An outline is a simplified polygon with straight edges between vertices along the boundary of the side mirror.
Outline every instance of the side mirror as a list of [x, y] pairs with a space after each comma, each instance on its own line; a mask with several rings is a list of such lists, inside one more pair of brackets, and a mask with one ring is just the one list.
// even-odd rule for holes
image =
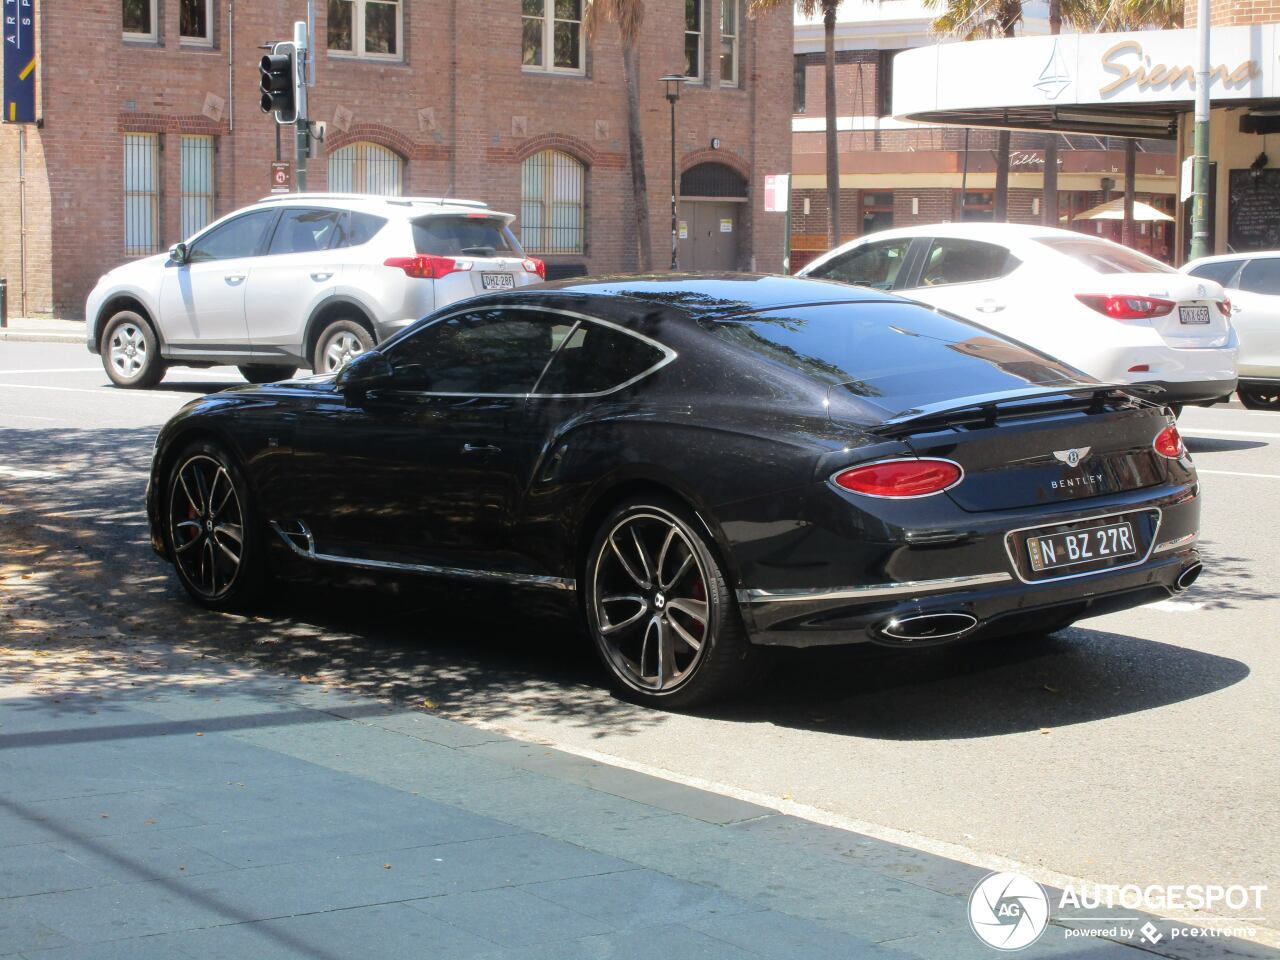
[[335, 379], [335, 386], [349, 399], [356, 402], [362, 401], [370, 391], [391, 384], [394, 374], [393, 367], [385, 355], [375, 350], [363, 353], [351, 359], [338, 373]]
[[183, 242], [179, 242], [171, 247], [169, 251], [169, 257], [175, 263], [180, 265], [188, 262], [188, 246]]

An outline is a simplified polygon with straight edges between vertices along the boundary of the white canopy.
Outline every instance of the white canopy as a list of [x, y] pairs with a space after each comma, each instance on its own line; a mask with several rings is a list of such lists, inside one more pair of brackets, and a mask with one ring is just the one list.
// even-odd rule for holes
[[[1076, 221], [1085, 220], [1122, 220], [1124, 216], [1124, 199], [1122, 197], [1111, 200], [1075, 215], [1072, 219]], [[1138, 222], [1172, 222], [1175, 218], [1146, 203], [1135, 200], [1133, 204], [1133, 221]]]

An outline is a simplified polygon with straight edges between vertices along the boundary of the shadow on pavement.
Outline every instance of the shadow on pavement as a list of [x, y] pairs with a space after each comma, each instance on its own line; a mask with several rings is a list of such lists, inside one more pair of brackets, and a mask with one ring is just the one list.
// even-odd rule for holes
[[[603, 734], [632, 733], [666, 723], [667, 715], [614, 699], [601, 689], [603, 676], [570, 608], [533, 590], [521, 594], [425, 579], [380, 582], [380, 591], [328, 586], [286, 588], [252, 616], [212, 614], [187, 601], [171, 572], [150, 550], [142, 504], [153, 430], [17, 430], [0, 430], [0, 453], [10, 465], [60, 471], [60, 480], [5, 482], [0, 518], [4, 538], [27, 545], [0, 560], [7, 577], [27, 575], [20, 592], [4, 595], [9, 619], [0, 619], [3, 634], [44, 642], [74, 640], [104, 652], [132, 641], [177, 642], [224, 661], [242, 658], [278, 671], [411, 706], [427, 705], [445, 717], [498, 723], [538, 715]], [[1051, 636], [901, 652], [871, 647], [781, 652], [763, 692], [714, 712], [722, 719], [818, 729], [831, 733], [898, 740], [982, 737], [1063, 726], [1152, 709], [1212, 693], [1242, 680], [1250, 670], [1239, 661], [1145, 639], [1093, 630], [1086, 625]], [[1204, 544], [1212, 560], [1202, 581], [1180, 598], [1224, 609], [1243, 606], [1268, 594], [1252, 580], [1243, 557], [1213, 557], [1214, 545]], [[164, 676], [163, 659], [156, 659], [156, 680]]]
[[1260, 448], [1270, 446], [1266, 441], [1248, 440], [1233, 440], [1190, 435], [1192, 436], [1183, 436], [1185, 445], [1192, 454], [1201, 453], [1235, 451]]

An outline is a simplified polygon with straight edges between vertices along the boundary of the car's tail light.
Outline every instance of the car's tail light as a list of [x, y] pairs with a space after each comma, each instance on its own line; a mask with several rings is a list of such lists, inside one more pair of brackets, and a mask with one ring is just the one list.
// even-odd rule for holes
[[1216, 303], [1221, 314], [1225, 317], [1230, 317], [1232, 310], [1231, 302], [1228, 298], [1224, 298]]
[[834, 476], [833, 482], [841, 488], [869, 496], [891, 498], [921, 497], [940, 493], [958, 483], [964, 474], [961, 468], [951, 461], [936, 459], [906, 459], [881, 462], [847, 469]]
[[1076, 298], [1085, 305], [1110, 318], [1120, 320], [1146, 319], [1166, 315], [1172, 311], [1175, 305], [1172, 301], [1150, 297], [1121, 295], [1077, 294]]
[[1153, 447], [1156, 453], [1163, 457], [1170, 459], [1180, 459], [1185, 453], [1185, 445], [1176, 425], [1171, 424], [1158, 433], [1153, 443]]
[[410, 277], [424, 279], [439, 279], [451, 273], [469, 271], [472, 267], [472, 261], [456, 260], [452, 258], [428, 254], [420, 254], [412, 257], [393, 257], [385, 260], [383, 265], [401, 269]]
[[538, 275], [541, 279], [545, 280], [546, 274], [546, 266], [543, 260], [536, 258], [526, 258], [523, 262], [523, 267], [526, 272]]

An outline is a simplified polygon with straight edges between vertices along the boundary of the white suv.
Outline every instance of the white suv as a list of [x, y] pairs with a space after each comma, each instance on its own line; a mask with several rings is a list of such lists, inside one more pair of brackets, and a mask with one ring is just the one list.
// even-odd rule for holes
[[526, 256], [509, 226], [515, 217], [467, 200], [331, 194], [293, 194], [267, 198], [224, 217], [168, 252], [122, 265], [102, 276], [86, 301], [88, 350], [101, 355], [106, 372], [118, 386], [143, 387], [157, 384], [170, 364], [195, 367], [236, 364], [249, 382], [262, 383], [287, 378], [302, 366], [326, 373], [436, 309], [485, 291], [523, 286], [545, 279], [544, 263]]

